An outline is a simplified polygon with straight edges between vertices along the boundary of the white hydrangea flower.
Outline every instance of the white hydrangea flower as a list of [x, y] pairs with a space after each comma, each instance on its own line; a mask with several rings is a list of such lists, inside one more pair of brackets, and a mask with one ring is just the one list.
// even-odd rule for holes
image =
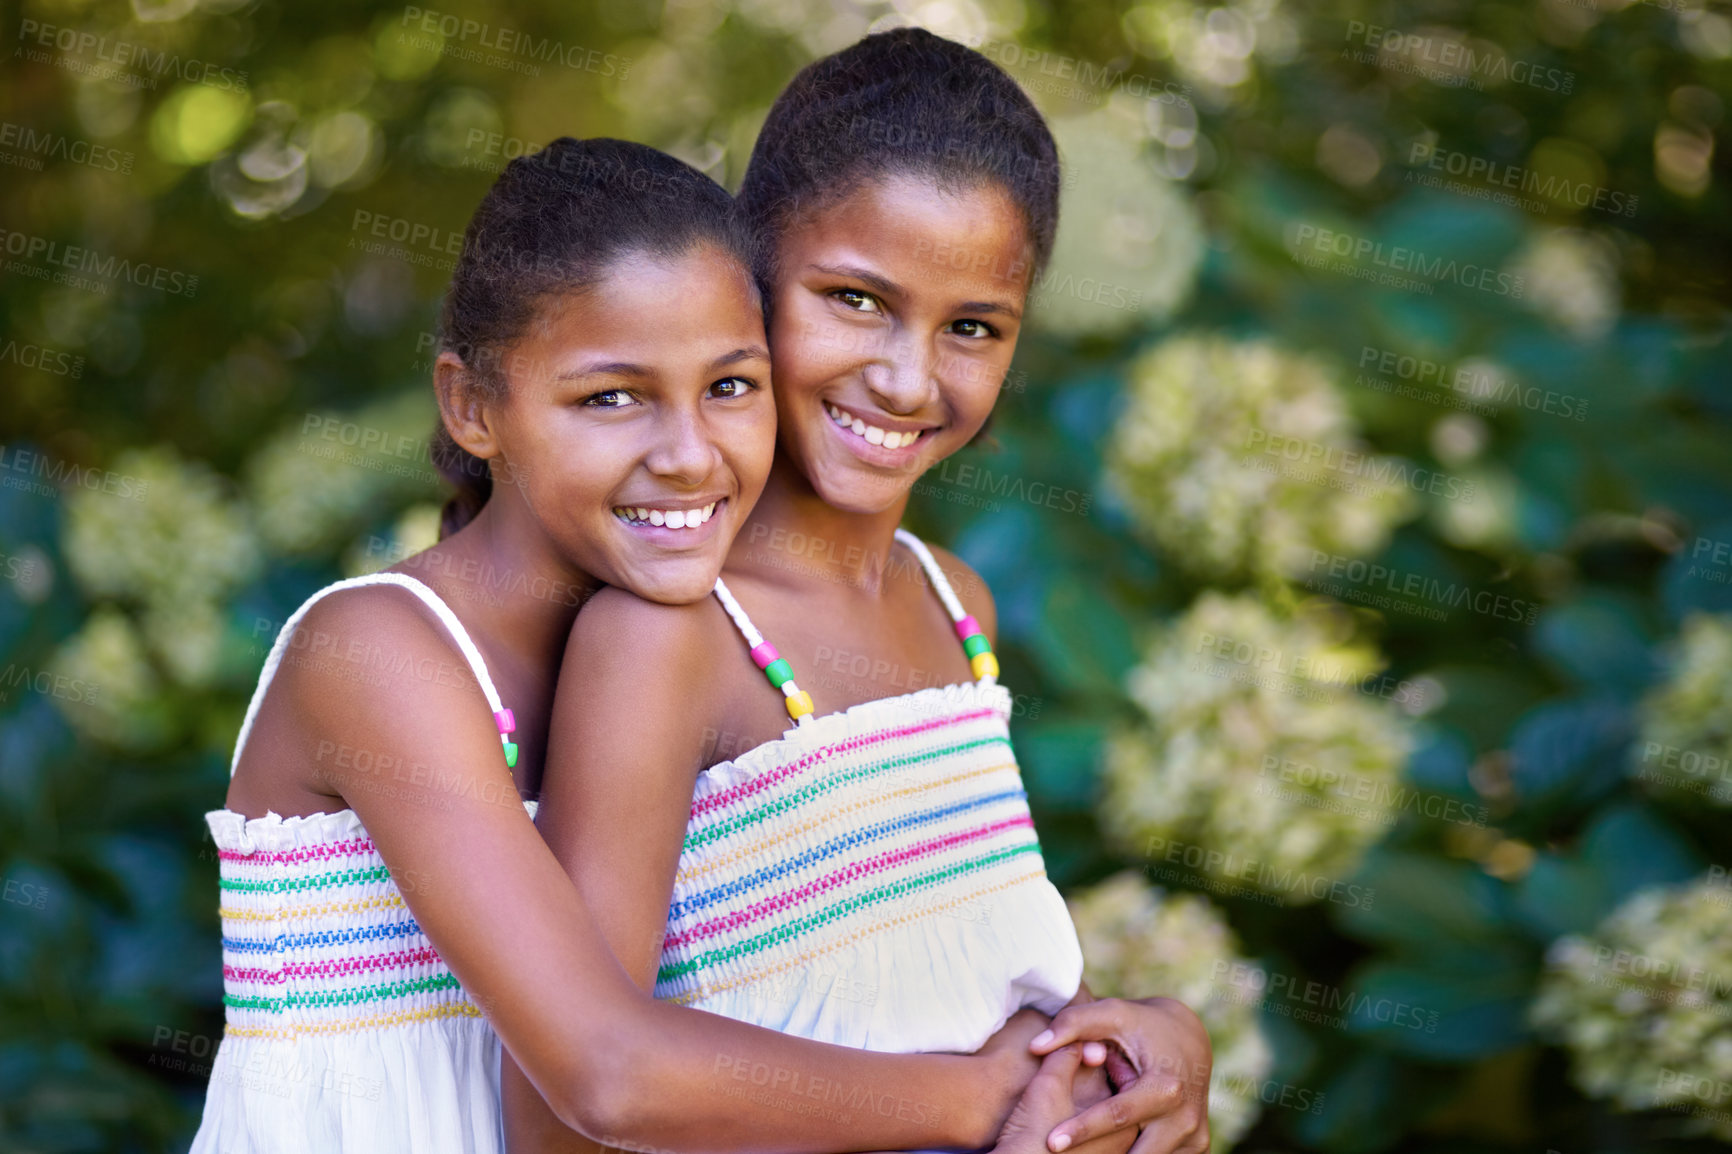
[[113, 607], [99, 607], [88, 617], [79, 632], [64, 642], [52, 660], [52, 671], [63, 679], [53, 700], [74, 727], [101, 741], [135, 751], [157, 748], [172, 735], [172, 721], [161, 681], [148, 659], [143, 641], [128, 617]]
[[1099, 811], [1102, 827], [1121, 847], [1212, 886], [1278, 895], [1283, 903], [1304, 904], [1327, 895], [1354, 870], [1365, 849], [1393, 825], [1404, 792], [1398, 777], [1413, 742], [1406, 722], [1390, 702], [1352, 688], [1383, 666], [1374, 648], [1342, 638], [1337, 608], [1316, 601], [1284, 620], [1255, 598], [1207, 593], [1157, 638], [1128, 681], [1129, 694], [1146, 715], [1143, 725], [1110, 741], [1105, 764], [1105, 793]]
[[429, 442], [438, 416], [428, 391], [418, 388], [347, 415], [311, 414], [290, 422], [259, 450], [247, 469], [247, 487], [264, 539], [276, 552], [299, 553], [335, 546], [356, 530], [358, 521], [396, 502], [440, 496], [444, 486], [429, 458]]
[[1030, 291], [1030, 321], [1049, 331], [1073, 336], [1120, 331], [1141, 318], [1170, 316], [1190, 296], [1203, 255], [1204, 237], [1200, 219], [1183, 190], [1157, 173], [1150, 159], [1142, 154], [1135, 134], [1120, 127], [1118, 118], [1104, 110], [1089, 115], [1055, 120], [1052, 125], [1068, 175], [1063, 192], [1064, 205], [1051, 262]]
[[1237, 939], [1222, 914], [1200, 895], [1168, 895], [1128, 870], [1072, 897], [1069, 902], [1086, 963], [1085, 978], [1094, 994], [1105, 997], [1165, 996], [1180, 1000], [1200, 1015], [1210, 1035], [1214, 1060], [1209, 1096], [1212, 1148], [1224, 1154], [1252, 1126], [1261, 1111], [1260, 1087], [1268, 1077], [1274, 1056], [1261, 1028], [1255, 1003], [1214, 998], [1219, 963], [1255, 968], [1240, 956]]
[[196, 688], [208, 686], [218, 673], [225, 637], [226, 625], [221, 607], [210, 601], [188, 600], [148, 606], [143, 612], [140, 623], [144, 635], [172, 678], [179, 685]]
[[1604, 335], [1616, 321], [1621, 310], [1620, 287], [1616, 250], [1607, 238], [1576, 229], [1560, 228], [1548, 231], [1533, 241], [1516, 260], [1511, 271], [1524, 279], [1523, 301], [1552, 323], [1580, 338], [1593, 339]]
[[259, 563], [258, 546], [243, 505], [227, 496], [223, 480], [202, 463], [183, 461], [175, 449], [167, 445], [120, 453], [111, 472], [136, 479], [135, 499], [93, 489], [78, 489], [68, 493], [64, 539], [69, 566], [83, 587], [96, 596], [162, 605], [217, 600], [253, 576]]
[[1632, 749], [1635, 775], [1664, 789], [1706, 798], [1722, 806], [1732, 805], [1732, 615], [1696, 613], [1689, 616], [1682, 625], [1676, 659], [1669, 679], [1646, 698], [1642, 707], [1643, 721], [1640, 739]]
[[386, 537], [368, 535], [353, 542], [343, 555], [341, 566], [344, 576], [350, 578], [379, 572], [415, 554], [430, 548], [438, 542], [442, 507], [431, 502], [410, 506], [397, 520]]
[[1400, 462], [1363, 453], [1341, 393], [1322, 364], [1261, 341], [1242, 342], [1219, 336], [1185, 336], [1166, 341], [1140, 356], [1128, 369], [1127, 404], [1108, 450], [1108, 482], [1125, 498], [1134, 519], [1171, 560], [1207, 580], [1266, 574], [1290, 578], [1308, 570], [1317, 551], [1350, 555], [1372, 554], [1386, 544], [1392, 527], [1418, 509], [1411, 488], [1400, 481]]
[[1590, 1096], [1611, 1099], [1628, 1110], [1667, 1109], [1685, 1112], [1691, 1129], [1732, 1142], [1732, 1101], [1718, 1089], [1732, 1081], [1732, 890], [1725, 877], [1710, 874], [1678, 887], [1644, 890], [1630, 897], [1590, 935], [1561, 937], [1548, 952], [1548, 967], [1531, 1010], [1531, 1022], [1570, 1050], [1573, 1080]]

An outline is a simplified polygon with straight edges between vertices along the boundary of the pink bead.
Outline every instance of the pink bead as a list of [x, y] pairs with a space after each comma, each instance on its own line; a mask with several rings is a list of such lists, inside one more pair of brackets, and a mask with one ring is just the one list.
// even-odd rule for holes
[[510, 734], [516, 729], [514, 713], [509, 707], [494, 713], [494, 719], [501, 734]]
[[967, 615], [956, 622], [955, 627], [960, 639], [965, 640], [971, 636], [984, 632], [973, 615]]
[[766, 641], [749, 651], [754, 663], [762, 670], [766, 668], [781, 657], [773, 643]]

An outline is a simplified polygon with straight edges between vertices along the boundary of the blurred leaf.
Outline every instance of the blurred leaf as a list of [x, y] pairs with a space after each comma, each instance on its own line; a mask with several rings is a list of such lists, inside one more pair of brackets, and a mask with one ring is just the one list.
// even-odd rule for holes
[[1517, 725], [1510, 738], [1511, 774], [1523, 813], [1543, 816], [1561, 808], [1584, 809], [1618, 785], [1625, 772], [1623, 756], [1634, 729], [1629, 704], [1616, 698], [1602, 697], [1546, 704], [1532, 711]]

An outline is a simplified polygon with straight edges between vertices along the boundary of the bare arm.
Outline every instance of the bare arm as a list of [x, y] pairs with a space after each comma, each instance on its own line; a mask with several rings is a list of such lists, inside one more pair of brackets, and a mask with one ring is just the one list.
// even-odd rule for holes
[[[863, 1146], [978, 1145], [990, 1139], [1033, 1065], [1024, 1044], [1011, 1044], [983, 1061], [950, 1055], [890, 1056], [809, 1042], [695, 1011], [657, 1003], [633, 982], [607, 945], [601, 926], [521, 807], [484, 699], [475, 686], [434, 685], [416, 671], [452, 661], [452, 643], [415, 602], [398, 591], [368, 589], [340, 593], [315, 606], [303, 626], [335, 638], [339, 655], [347, 639], [376, 644], [382, 638], [407, 660], [395, 665], [370, 664], [365, 682], [306, 667], [285, 668], [272, 690], [278, 720], [267, 727], [264, 712], [248, 753], [320, 766], [320, 784], [358, 813], [424, 931], [561, 1121], [593, 1137], [670, 1148], [728, 1150], [858, 1149]], [[874, 1100], [963, 1102], [968, 1112], [945, 1117], [942, 1140], [925, 1124], [875, 1113], [873, 1127], [846, 1126], [729, 1094], [739, 1070], [825, 1079]], [[319, 755], [324, 742], [368, 752], [343, 764]]]
[[[537, 825], [592, 912], [627, 974], [644, 990], [652, 989], [696, 776], [715, 733], [725, 728], [715, 684], [717, 647], [739, 645], [717, 606], [706, 603], [681, 607], [655, 606], [614, 590], [595, 597], [575, 624], [560, 675]], [[812, 1150], [949, 1144], [953, 1120], [972, 1111], [960, 1082], [922, 1086], [890, 1109], [838, 1111], [854, 1115], [845, 1129], [819, 1121], [805, 1128]], [[513, 1153], [584, 1150], [508, 1069], [505, 1093], [507, 1131]], [[834, 1104], [817, 1069], [805, 1067], [770, 1075], [770, 1086], [785, 1101], [802, 1091]], [[742, 1093], [763, 1085], [744, 1065], [730, 1064], [717, 1071], [716, 1082]]]

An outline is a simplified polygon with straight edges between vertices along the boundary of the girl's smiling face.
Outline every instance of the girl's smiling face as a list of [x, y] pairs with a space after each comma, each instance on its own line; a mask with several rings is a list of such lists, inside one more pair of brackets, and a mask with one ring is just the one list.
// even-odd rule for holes
[[600, 280], [586, 290], [542, 304], [535, 320], [499, 361], [508, 382], [502, 396], [475, 399], [453, 425], [453, 436], [474, 454], [496, 460], [492, 505], [505, 498], [499, 514], [531, 517], [564, 560], [599, 580], [665, 604], [692, 602], [709, 594], [733, 538], [766, 481], [775, 447], [775, 417], [761, 309], [747, 273], [735, 257], [705, 243], [677, 257], [629, 253], [611, 262]]
[[904, 499], [921, 473], [972, 440], [989, 416], [1015, 349], [1031, 272], [1032, 252], [1020, 210], [1008, 194], [990, 181], [946, 189], [928, 177], [896, 175], [868, 183], [840, 201], [789, 222], [781, 238], [772, 297], [771, 352], [774, 359], [781, 448], [828, 505], [850, 512], [874, 514]]

